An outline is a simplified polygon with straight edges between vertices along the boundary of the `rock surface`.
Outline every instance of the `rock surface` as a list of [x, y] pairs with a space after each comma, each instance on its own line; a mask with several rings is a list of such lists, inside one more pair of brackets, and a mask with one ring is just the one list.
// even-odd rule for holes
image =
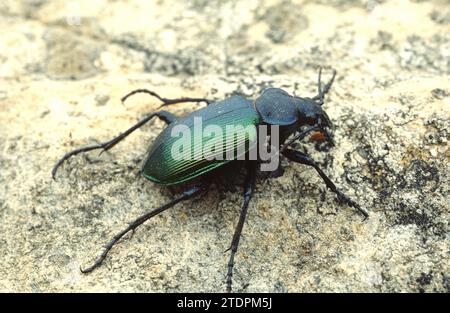
[[[131, 89], [149, 87], [166, 97], [193, 96], [220, 99], [235, 93], [254, 98], [266, 86], [276, 86], [301, 96], [315, 95], [318, 66], [334, 67], [339, 75], [324, 105], [335, 126], [336, 146], [330, 149], [307, 141], [299, 147], [309, 152], [341, 188], [368, 210], [371, 216], [365, 223], [353, 209], [338, 204], [311, 168], [283, 161], [285, 176], [259, 181], [235, 262], [234, 291], [314, 292], [319, 291], [351, 292], [450, 291], [449, 125], [450, 121], [450, 7], [447, 1], [354, 1], [346, 0], [298, 1], [256, 0], [234, 1], [71, 1], [11, 0], [0, 3], [0, 256], [0, 291], [173, 291], [223, 291], [229, 246], [242, 201], [242, 188], [213, 187], [205, 197], [183, 203], [146, 223], [112, 250], [104, 265], [89, 275], [80, 274], [79, 267], [92, 262], [105, 242], [135, 217], [169, 199], [173, 193], [136, 176], [149, 144], [165, 125], [156, 120], [101, 157], [96, 152], [73, 158], [62, 167], [55, 182], [50, 178], [51, 167], [67, 150], [106, 140], [130, 126], [145, 113], [156, 110], [160, 103], [142, 94], [122, 104], [119, 99]], [[180, 116], [204, 104], [181, 104], [167, 109]]]

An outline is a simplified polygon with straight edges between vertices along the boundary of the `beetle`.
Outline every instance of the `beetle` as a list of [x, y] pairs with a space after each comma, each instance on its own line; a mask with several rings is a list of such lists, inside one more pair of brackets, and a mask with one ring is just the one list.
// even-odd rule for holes
[[[322, 68], [319, 68], [317, 94], [313, 98], [293, 96], [278, 88], [267, 88], [253, 101], [240, 96], [233, 96], [220, 101], [214, 101], [204, 98], [184, 98], [170, 99], [162, 97], [149, 89], [138, 89], [129, 93], [120, 100], [124, 101], [135, 93], [146, 93], [160, 100], [163, 106], [187, 102], [206, 102], [207, 106], [180, 118], [164, 110], [151, 113], [127, 130], [116, 137], [106, 142], [77, 149], [67, 153], [53, 166], [52, 175], [54, 179], [58, 168], [69, 158], [80, 153], [99, 149], [103, 152], [109, 150], [137, 129], [156, 117], [167, 123], [167, 127], [160, 133], [151, 146], [141, 171], [143, 177], [157, 184], [165, 186], [191, 184], [186, 190], [168, 202], [138, 217], [108, 242], [101, 254], [89, 268], [79, 268], [85, 274], [100, 266], [113, 246], [127, 233], [134, 230], [149, 219], [183, 201], [205, 193], [211, 183], [211, 179], [206, 179], [229, 163], [241, 161], [235, 151], [238, 147], [238, 142], [247, 144], [243, 151], [246, 156], [251, 149], [249, 143], [261, 139], [271, 138], [273, 134], [257, 132], [253, 138], [239, 132], [229, 146], [218, 145], [219, 154], [223, 154], [229, 147], [233, 152], [231, 159], [209, 159], [200, 154], [198, 158], [187, 158], [175, 159], [171, 153], [176, 140], [172, 133], [176, 126], [184, 125], [188, 130], [192, 130], [196, 118], [203, 118], [204, 126], [234, 124], [260, 126], [277, 126], [279, 131], [278, 153], [294, 162], [313, 167], [320, 176], [328, 189], [335, 193], [339, 202], [355, 208], [367, 219], [368, 213], [349, 197], [339, 190], [331, 180], [311, 157], [290, 147], [293, 143], [301, 140], [317, 130], [332, 142], [332, 137], [329, 131], [332, 125], [328, 116], [322, 107], [325, 95], [329, 92], [337, 73], [334, 69], [332, 77], [323, 87], [321, 81]], [[234, 261], [247, 213], [248, 206], [255, 189], [257, 166], [263, 163], [259, 156], [254, 160], [244, 159], [246, 170], [244, 185], [243, 201], [238, 222], [234, 232], [229, 250], [231, 251], [227, 268], [226, 291], [231, 292]], [[204, 143], [203, 136], [199, 143]], [[194, 151], [198, 145], [193, 144]]]

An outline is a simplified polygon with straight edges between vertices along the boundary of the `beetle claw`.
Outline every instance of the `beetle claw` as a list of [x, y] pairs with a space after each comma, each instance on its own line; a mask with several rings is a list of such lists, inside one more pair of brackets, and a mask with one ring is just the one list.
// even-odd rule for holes
[[340, 203], [344, 203], [356, 209], [364, 216], [363, 221], [365, 221], [369, 216], [369, 214], [363, 209], [359, 206], [359, 204], [354, 201], [346, 195], [340, 191], [338, 190], [337, 189], [336, 194]]

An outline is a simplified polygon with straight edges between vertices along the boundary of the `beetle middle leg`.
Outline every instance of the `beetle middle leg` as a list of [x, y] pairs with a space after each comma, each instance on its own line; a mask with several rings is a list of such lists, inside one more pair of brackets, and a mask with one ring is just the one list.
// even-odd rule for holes
[[227, 281], [227, 292], [231, 292], [232, 288], [232, 281], [234, 262], [234, 257], [237, 251], [241, 234], [244, 224], [247, 213], [249, 203], [252, 196], [254, 192], [256, 176], [256, 164], [252, 162], [247, 165], [247, 175], [244, 187], [244, 201], [241, 210], [239, 221], [235, 229], [235, 230], [230, 248], [226, 251], [231, 250], [231, 253], [228, 264]]
[[206, 102], [208, 106], [213, 101], [209, 99], [203, 98], [192, 98], [186, 97], [171, 99], [162, 97], [155, 92], [147, 89], [137, 89], [130, 92], [121, 99], [122, 103], [123, 102], [131, 96], [138, 93], [145, 93], [157, 98], [158, 99], [164, 103], [160, 106], [163, 106], [180, 103], [191, 102]]
[[109, 243], [105, 245], [103, 252], [101, 254], [90, 267], [84, 269], [80, 267], [81, 272], [86, 273], [90, 272], [102, 264], [107, 255], [114, 245], [126, 234], [131, 231], [134, 232], [134, 230], [145, 222], [149, 219], [170, 208], [176, 204], [182, 201], [189, 199], [206, 191], [208, 186], [204, 183], [193, 187], [185, 191], [180, 195], [174, 199], [167, 203], [138, 217], [138, 218], [133, 221], [124, 229], [113, 237]]
[[338, 200], [342, 203], [346, 203], [348, 205], [355, 208], [364, 215], [364, 219], [368, 218], [368, 213], [363, 209], [354, 201], [338, 189], [334, 183], [331, 180], [322, 170], [311, 157], [299, 151], [294, 150], [290, 149], [287, 149], [281, 153], [292, 161], [314, 167], [314, 168], [321, 177], [328, 188], [337, 195]]
[[128, 129], [124, 132], [110, 140], [102, 143], [80, 148], [71, 151], [65, 154], [55, 165], [52, 170], [52, 178], [55, 179], [55, 176], [58, 169], [65, 161], [71, 157], [80, 153], [87, 152], [93, 150], [102, 149], [101, 153], [110, 149], [129, 135], [136, 130], [144, 125], [151, 120], [155, 116], [159, 118], [168, 124], [169, 124], [176, 120], [176, 116], [171, 113], [167, 111], [162, 110], [157, 112], [152, 113], [142, 119], [137, 123]]

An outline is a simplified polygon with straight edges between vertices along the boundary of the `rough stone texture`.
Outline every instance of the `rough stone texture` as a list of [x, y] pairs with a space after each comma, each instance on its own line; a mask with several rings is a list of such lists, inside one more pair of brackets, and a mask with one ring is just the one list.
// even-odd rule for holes
[[[216, 186], [204, 197], [181, 204], [145, 224], [113, 249], [103, 266], [89, 275], [80, 274], [79, 267], [92, 262], [108, 239], [141, 213], [168, 200], [173, 193], [136, 176], [147, 147], [164, 125], [157, 120], [100, 157], [95, 153], [75, 157], [61, 168], [57, 181], [51, 181], [50, 170], [55, 161], [70, 149], [108, 139], [128, 127], [146, 112], [155, 111], [159, 103], [141, 94], [121, 105], [120, 98], [133, 88], [148, 87], [167, 97], [204, 96], [220, 99], [237, 92], [253, 98], [266, 86], [277, 86], [299, 95], [314, 95], [319, 65], [334, 67], [339, 73], [325, 107], [335, 126], [336, 148], [326, 147], [306, 141], [299, 147], [312, 154], [342, 189], [364, 206], [371, 214], [365, 223], [351, 207], [339, 206], [312, 169], [284, 161], [285, 176], [258, 182], [236, 260], [234, 287], [236, 291], [311, 292], [318, 291], [450, 292], [449, 178], [450, 64], [450, 7], [448, 1], [261, 1], [59, 1], [3, 0], [0, 5], [0, 277], [0, 291], [223, 291], [228, 253], [223, 252], [229, 246], [242, 201], [241, 189]], [[171, 111], [182, 116], [202, 104], [169, 107]]]

